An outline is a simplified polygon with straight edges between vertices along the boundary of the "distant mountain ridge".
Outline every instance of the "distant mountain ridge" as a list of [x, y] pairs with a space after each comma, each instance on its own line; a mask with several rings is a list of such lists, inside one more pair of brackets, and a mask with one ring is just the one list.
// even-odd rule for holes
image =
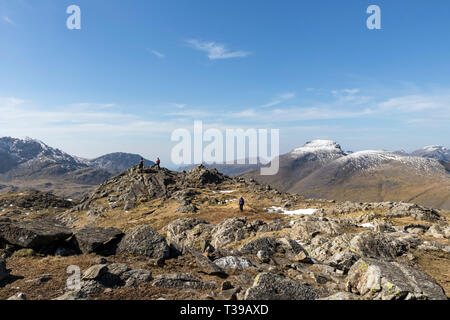
[[305, 145], [279, 157], [280, 167], [278, 174], [271, 176], [261, 176], [258, 170], [252, 169], [241, 174], [245, 177], [250, 177], [260, 182], [270, 184], [282, 191], [299, 193], [307, 197], [357, 201], [409, 201], [437, 208], [450, 209], [450, 173], [448, 163], [440, 159], [439, 153], [427, 153], [428, 157], [405, 155], [401, 153], [381, 150], [369, 150], [350, 153], [342, 151], [340, 145], [333, 141], [321, 140], [316, 140], [305, 143]]
[[410, 155], [414, 156], [418, 156], [426, 158], [430, 158], [443, 161], [450, 162], [450, 150], [442, 146], [436, 145], [432, 145], [434, 146], [428, 146], [421, 149], [415, 151], [410, 154]]
[[[45, 191], [58, 193], [70, 196], [81, 196], [84, 192], [88, 192], [91, 186], [99, 185], [113, 176], [139, 163], [140, 155], [124, 153], [112, 153], [90, 160], [70, 155], [58, 149], [50, 147], [40, 140], [29, 138], [22, 139], [3, 136], [0, 140], [0, 181], [4, 190], [13, 190], [30, 187]], [[145, 164], [150, 167], [154, 162], [146, 160]], [[66, 192], [64, 189], [71, 190]]]

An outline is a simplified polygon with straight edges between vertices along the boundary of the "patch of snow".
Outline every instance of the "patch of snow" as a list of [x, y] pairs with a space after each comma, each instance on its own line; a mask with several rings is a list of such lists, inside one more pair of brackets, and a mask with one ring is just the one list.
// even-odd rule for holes
[[295, 149], [289, 154], [294, 158], [298, 158], [310, 154], [316, 155], [319, 161], [322, 161], [338, 158], [343, 156], [347, 154], [342, 150], [340, 145], [333, 141], [329, 140], [315, 140], [307, 142], [304, 146]]
[[310, 215], [315, 213], [319, 209], [311, 209], [313, 208], [306, 209], [288, 210], [281, 207], [280, 207], [273, 206], [268, 209], [268, 213], [279, 213], [287, 215]]
[[364, 228], [371, 228], [375, 229], [375, 226], [371, 223], [366, 223], [362, 224], [357, 225]]

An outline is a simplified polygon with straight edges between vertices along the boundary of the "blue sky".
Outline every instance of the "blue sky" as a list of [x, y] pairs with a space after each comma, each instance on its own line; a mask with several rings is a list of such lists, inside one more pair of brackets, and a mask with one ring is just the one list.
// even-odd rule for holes
[[[220, 128], [280, 128], [281, 152], [286, 152], [314, 138], [337, 140], [346, 150], [379, 149], [405, 149], [409, 151], [431, 144], [449, 146], [450, 126], [450, 42], [447, 34], [450, 29], [450, 3], [446, 1], [317, 0], [313, 1], [285, 0], [274, 1], [200, 0], [151, 1], [59, 0], [0, 0], [0, 136], [30, 136], [79, 156], [95, 157], [105, 153], [119, 151], [140, 153], [153, 160], [158, 155], [165, 162], [170, 161], [171, 133], [176, 128], [192, 129], [194, 120], [203, 120], [205, 126]], [[382, 30], [370, 30], [366, 28], [367, 8], [371, 3], [381, 7]], [[81, 30], [68, 30], [66, 8], [73, 3], [81, 8]]]

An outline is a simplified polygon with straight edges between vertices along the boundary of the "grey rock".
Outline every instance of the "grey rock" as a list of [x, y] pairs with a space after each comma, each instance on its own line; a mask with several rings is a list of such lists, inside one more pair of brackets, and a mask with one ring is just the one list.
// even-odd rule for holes
[[320, 298], [316, 300], [362, 300], [361, 296], [356, 295], [348, 292], [339, 292], [324, 298]]
[[134, 287], [140, 285], [141, 283], [150, 282], [152, 279], [152, 274], [150, 271], [141, 269], [135, 269], [124, 272], [121, 277], [126, 279], [125, 283], [125, 287]]
[[270, 257], [269, 253], [265, 250], [259, 250], [256, 255], [259, 260], [263, 263], [269, 263], [270, 261]]
[[254, 254], [256, 255], [260, 250], [266, 251], [268, 255], [271, 255], [275, 253], [277, 248], [280, 244], [272, 237], [261, 237], [254, 240], [248, 242], [242, 246], [239, 250], [242, 254]]
[[168, 225], [166, 228], [167, 232], [167, 239], [171, 244], [174, 243], [185, 246], [190, 246], [200, 250], [200, 243], [202, 240], [206, 240], [210, 238], [210, 234], [211, 230], [214, 226], [206, 221], [202, 219], [188, 218], [182, 218], [176, 220]]
[[77, 290], [75, 291], [69, 291], [58, 297], [53, 300], [89, 300], [89, 297], [87, 293], [81, 290]]
[[75, 231], [73, 239], [75, 243], [83, 253], [95, 253], [108, 255], [109, 254], [114, 254], [117, 245], [123, 235], [122, 231], [118, 229], [114, 228], [88, 227], [85, 227], [76, 231]]
[[261, 273], [256, 276], [252, 287], [247, 290], [245, 294], [245, 299], [248, 300], [313, 300], [317, 298], [317, 293], [311, 288], [297, 281], [274, 274], [270, 273]]
[[211, 275], [218, 275], [222, 276], [226, 274], [225, 273], [224, 271], [221, 267], [214, 263], [206, 257], [204, 256], [198, 251], [192, 248], [187, 247], [187, 251], [188, 253], [195, 257], [197, 265], [201, 270], [204, 273]]
[[234, 256], [227, 256], [218, 259], [214, 261], [215, 264], [224, 269], [244, 270], [249, 268], [254, 267], [254, 266], [251, 261], [245, 258], [238, 257]]
[[96, 280], [98, 279], [108, 271], [108, 269], [106, 265], [104, 264], [98, 264], [100, 265], [96, 265], [92, 266], [83, 272], [82, 279], [85, 280]]
[[128, 231], [122, 239], [118, 246], [117, 251], [119, 253], [128, 253], [147, 256], [151, 258], [168, 258], [170, 254], [170, 250], [165, 239], [151, 227], [146, 225], [142, 225], [131, 229]]
[[176, 273], [174, 274], [169, 274], [159, 275], [155, 277], [155, 281], [152, 284], [152, 286], [166, 288], [181, 288], [185, 289], [208, 290], [213, 290], [217, 289], [217, 283], [212, 281], [206, 281], [204, 282], [190, 274], [184, 273]]
[[403, 243], [399, 242], [394, 238], [385, 233], [381, 233], [370, 231], [366, 231], [368, 232], [363, 232], [354, 237], [350, 242], [350, 246], [352, 251], [362, 256], [371, 257], [394, 258], [403, 254], [406, 250]]
[[56, 221], [48, 219], [38, 219], [30, 221], [20, 221], [22, 222], [0, 220], [0, 238], [4, 239], [9, 243], [25, 248], [31, 248], [37, 251], [45, 251], [59, 242], [63, 241], [70, 237], [72, 234], [71, 230], [66, 227], [59, 224]]
[[347, 291], [357, 293], [366, 298], [380, 300], [412, 300], [419, 299], [442, 300], [448, 300], [442, 287], [436, 281], [426, 274], [407, 265], [397, 262], [392, 262], [367, 258], [363, 258], [353, 265], [348, 274], [347, 287]]
[[109, 273], [120, 277], [121, 275], [130, 270], [130, 269], [126, 264], [122, 263], [114, 263], [107, 266], [107, 270]]

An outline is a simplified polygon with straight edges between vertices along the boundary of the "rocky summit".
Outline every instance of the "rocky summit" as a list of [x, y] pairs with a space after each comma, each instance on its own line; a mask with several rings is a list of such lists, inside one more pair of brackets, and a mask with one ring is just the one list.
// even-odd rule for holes
[[[23, 300], [45, 299], [68, 300], [125, 299], [298, 300], [446, 300], [450, 294], [449, 264], [450, 260], [450, 212], [402, 202], [383, 202], [359, 203], [307, 198], [301, 195], [278, 191], [269, 185], [261, 184], [249, 178], [227, 176], [201, 165], [188, 171], [177, 172], [164, 169], [133, 167], [108, 180], [81, 201], [71, 201], [40, 192], [10, 192], [0, 196], [0, 299]], [[79, 286], [66, 286], [74, 270], [79, 270]], [[245, 200], [244, 211], [239, 211], [238, 200], [242, 196]], [[341, 151], [338, 145], [326, 145], [330, 149]], [[296, 150], [300, 157], [304, 150]]]

